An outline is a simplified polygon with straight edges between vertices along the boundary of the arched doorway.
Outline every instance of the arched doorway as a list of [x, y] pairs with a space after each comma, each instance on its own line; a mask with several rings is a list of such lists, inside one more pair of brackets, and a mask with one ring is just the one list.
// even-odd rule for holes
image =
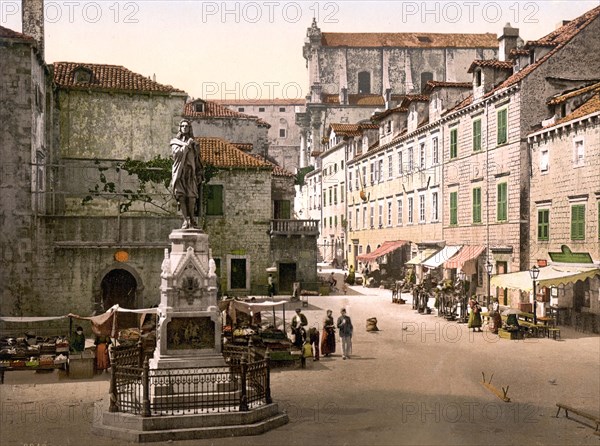
[[[137, 301], [136, 294], [138, 286], [136, 279], [131, 273], [123, 269], [113, 269], [106, 274], [101, 282], [101, 297], [104, 310], [107, 310], [117, 303], [120, 307], [131, 309], [137, 308]], [[132, 313], [119, 313], [118, 318], [118, 324], [119, 328], [134, 327], [138, 326], [136, 314]]]

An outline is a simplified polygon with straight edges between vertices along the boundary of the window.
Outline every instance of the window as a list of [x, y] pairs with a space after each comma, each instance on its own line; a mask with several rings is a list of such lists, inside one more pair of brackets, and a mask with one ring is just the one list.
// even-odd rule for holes
[[482, 83], [482, 71], [481, 69], [477, 69], [474, 74], [475, 74], [475, 85], [476, 87], [480, 87]]
[[458, 133], [458, 130], [459, 129], [455, 128], [450, 130], [450, 158], [456, 158], [457, 156]]
[[352, 181], [353, 171], [349, 169], [348, 172], [349, 190], [352, 191]]
[[413, 149], [412, 147], [408, 149], [408, 171], [411, 172], [413, 171], [414, 163], [414, 158]]
[[361, 94], [370, 94], [370, 73], [365, 71], [363, 71], [358, 73], [358, 93]]
[[378, 224], [379, 228], [383, 227], [383, 207], [384, 209], [383, 201], [380, 201], [378, 205]]
[[540, 151], [540, 171], [543, 172], [547, 172], [549, 169], [549, 151], [546, 149]]
[[414, 208], [413, 197], [408, 197], [408, 223], [411, 224], [413, 223], [413, 214]]
[[392, 121], [390, 120], [388, 120], [385, 125], [385, 133], [391, 133], [392, 131]]
[[574, 166], [583, 166], [584, 164], [584, 157], [585, 153], [584, 148], [584, 143], [583, 139], [576, 139], [578, 140], [574, 140]]
[[245, 258], [230, 258], [230, 275], [231, 289], [247, 289], [247, 267]]
[[360, 207], [359, 209], [357, 206], [356, 211], [355, 222], [355, 226], [357, 230], [360, 229], [359, 224]]
[[279, 112], [286, 112], [286, 108], [284, 107], [279, 107]]
[[425, 221], [425, 195], [419, 195], [419, 222], [424, 223]]
[[393, 158], [391, 154], [389, 155], [388, 156], [388, 179], [392, 179], [393, 177]]
[[432, 195], [432, 221], [438, 221], [439, 217], [438, 208], [438, 192], [433, 192]]
[[274, 219], [287, 219], [287, 220], [291, 219], [291, 204], [289, 200], [274, 200]]
[[195, 111], [199, 113], [205, 112], [204, 111], [204, 103], [202, 102], [196, 102], [194, 105]]
[[279, 129], [279, 137], [281, 138], [285, 138], [286, 136], [286, 129]]
[[332, 197], [333, 195], [333, 191], [331, 186], [329, 189], [328, 187], [329, 201], [329, 205], [332, 205], [333, 203]]
[[371, 204], [370, 211], [370, 228], [374, 228], [374, 204]]
[[498, 111], [497, 114], [497, 144], [499, 145], [507, 143], [507, 109], [505, 108]]
[[333, 201], [334, 199], [333, 203], [337, 205], [337, 186], [338, 185], [334, 186], [333, 191]]
[[480, 151], [481, 149], [481, 119], [478, 119], [473, 121], [473, 151]]
[[398, 171], [399, 175], [403, 175], [403, 155], [401, 151], [399, 152], [398, 153]]
[[323, 191], [323, 206], [324, 208], [327, 204], [326, 197], [326, 193], [327, 192]]
[[352, 212], [350, 209], [348, 212], [348, 229], [350, 230], [354, 229], [352, 227], [352, 219], [353, 217]]
[[370, 165], [370, 183], [373, 184], [374, 184], [375, 180], [375, 162], [371, 162]]
[[398, 225], [402, 225], [403, 221], [403, 197], [398, 197], [397, 200], [397, 223]]
[[366, 185], [366, 180], [367, 168], [366, 163], [363, 167], [362, 172], [362, 178], [363, 186]]
[[433, 73], [429, 72], [422, 72], [421, 75], [421, 92], [423, 92], [426, 86], [428, 81], [432, 81], [433, 79]]
[[334, 216], [334, 226], [336, 229], [338, 224], [338, 220], [337, 216], [338, 215]]
[[450, 225], [456, 225], [458, 224], [457, 215], [457, 197], [458, 193], [456, 192], [451, 192], [450, 195]]
[[377, 180], [378, 182], [382, 182], [383, 180], [383, 168], [384, 162], [382, 157], [378, 162], [377, 176]]
[[367, 207], [365, 206], [363, 207], [362, 222], [362, 227], [364, 228], [368, 227], [366, 225]]
[[358, 190], [360, 189], [360, 168], [358, 167], [356, 167], [355, 188]]
[[244, 110], [244, 107], [238, 107], [238, 112], [244, 112], [245, 108]]
[[265, 112], [265, 107], [259, 107], [258, 111], [261, 112]]
[[224, 215], [223, 210], [223, 185], [205, 185], [207, 196], [207, 202], [206, 215]]
[[571, 240], [585, 240], [585, 205], [573, 205], [571, 208]]
[[329, 220], [329, 228], [332, 228], [333, 226], [333, 219], [330, 215]]
[[549, 240], [549, 209], [538, 209], [538, 214], [537, 239], [540, 240], [545, 241]]
[[387, 226], [390, 227], [392, 226], [392, 202], [391, 200], [387, 202]]
[[420, 157], [419, 164], [420, 169], [425, 169], [426, 165], [426, 164], [425, 143], [422, 143], [421, 142], [419, 152], [420, 150], [419, 157]]
[[345, 191], [344, 184], [343, 181], [340, 185], [340, 203], [343, 203], [344, 201]]
[[497, 221], [507, 221], [507, 183], [501, 183], [497, 185]]
[[474, 188], [472, 191], [472, 215], [473, 223], [481, 223], [481, 188]]
[[437, 137], [432, 139], [432, 163], [434, 164], [438, 164], [439, 162], [439, 154], [438, 139]]

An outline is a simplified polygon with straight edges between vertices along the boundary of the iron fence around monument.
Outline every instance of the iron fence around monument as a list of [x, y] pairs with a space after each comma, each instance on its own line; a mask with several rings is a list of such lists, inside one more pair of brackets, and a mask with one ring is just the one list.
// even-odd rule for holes
[[169, 369], [150, 369], [147, 357], [142, 367], [138, 367], [132, 364], [119, 365], [113, 363], [111, 385], [110, 412], [124, 412], [144, 416], [197, 414], [203, 413], [240, 412], [271, 403], [269, 358], [247, 362], [246, 357], [234, 358], [227, 366]]

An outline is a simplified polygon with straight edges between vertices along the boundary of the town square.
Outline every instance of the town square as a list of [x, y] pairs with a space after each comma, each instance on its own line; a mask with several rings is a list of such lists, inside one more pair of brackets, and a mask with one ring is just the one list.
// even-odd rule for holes
[[0, 441], [1, 445], [261, 444], [596, 444], [600, 438], [600, 74], [600, 6], [597, 1], [479, 2], [425, 1], [321, 2], [93, 1], [3, 0], [0, 4], [0, 130], [2, 155], [0, 193]]

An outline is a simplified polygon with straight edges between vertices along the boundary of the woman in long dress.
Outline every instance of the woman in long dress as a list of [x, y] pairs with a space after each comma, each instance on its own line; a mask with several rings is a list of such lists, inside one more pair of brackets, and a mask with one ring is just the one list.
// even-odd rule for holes
[[95, 341], [96, 349], [96, 370], [99, 372], [106, 370], [110, 367], [110, 361], [108, 347], [111, 342], [110, 338], [107, 336], [98, 336]]
[[481, 309], [477, 301], [472, 297], [469, 304], [471, 310], [468, 321], [468, 328], [472, 328], [474, 332], [475, 331], [482, 331], [481, 326], [482, 326]]
[[325, 356], [329, 356], [330, 354], [335, 353], [335, 349], [336, 345], [335, 340], [335, 329], [334, 320], [332, 314], [332, 310], [327, 310], [327, 314], [323, 322], [323, 334], [321, 338], [321, 354]]

